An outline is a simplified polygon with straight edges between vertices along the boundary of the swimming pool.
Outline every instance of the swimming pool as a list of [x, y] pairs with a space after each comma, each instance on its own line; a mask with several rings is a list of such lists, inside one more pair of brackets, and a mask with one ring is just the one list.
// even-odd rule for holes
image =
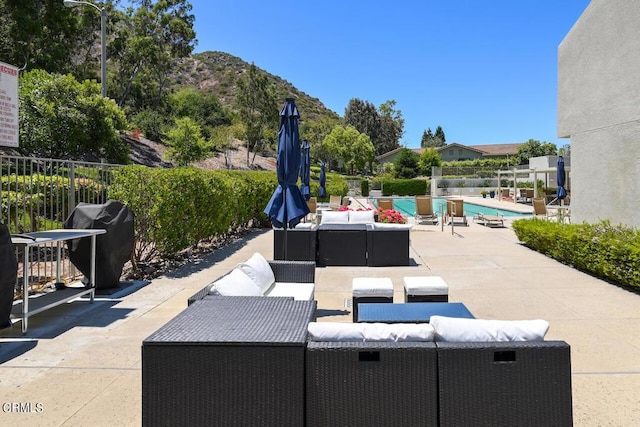
[[[532, 215], [528, 213], [523, 213], [502, 209], [478, 205], [464, 201], [464, 210], [467, 217], [475, 216], [479, 213], [486, 215], [502, 215], [506, 217], [526, 217]], [[406, 216], [411, 217], [415, 216], [416, 209], [415, 206], [415, 199], [412, 197], [402, 197], [398, 198], [393, 198], [394, 208]], [[431, 200], [433, 200], [434, 212], [439, 215], [442, 210], [446, 210], [446, 198], [442, 197], [436, 197]], [[377, 200], [372, 200], [373, 204], [377, 206]]]

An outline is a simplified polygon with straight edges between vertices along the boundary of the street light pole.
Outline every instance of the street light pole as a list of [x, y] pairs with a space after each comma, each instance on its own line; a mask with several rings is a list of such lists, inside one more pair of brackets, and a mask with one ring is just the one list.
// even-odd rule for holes
[[106, 66], [106, 27], [107, 13], [106, 8], [100, 8], [95, 4], [87, 1], [75, 0], [64, 0], [63, 3], [65, 7], [76, 7], [82, 5], [87, 5], [94, 8], [100, 12], [101, 22], [101, 74], [102, 96], [107, 98], [107, 89]]

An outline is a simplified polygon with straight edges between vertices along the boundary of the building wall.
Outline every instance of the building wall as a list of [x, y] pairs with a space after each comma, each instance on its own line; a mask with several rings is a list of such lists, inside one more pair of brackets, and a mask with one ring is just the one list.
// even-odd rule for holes
[[442, 161], [472, 160], [478, 158], [483, 158], [482, 153], [473, 150], [469, 150], [463, 147], [459, 146], [454, 146], [452, 147], [446, 147], [442, 148], [439, 152]]
[[596, 222], [602, 219], [609, 219], [614, 223], [621, 223], [640, 228], [640, 217], [637, 213], [640, 206], [634, 201], [640, 192], [640, 76], [640, 0], [593, 0], [559, 46], [558, 53], [558, 136], [571, 138], [572, 182], [572, 196], [571, 201], [573, 222]]

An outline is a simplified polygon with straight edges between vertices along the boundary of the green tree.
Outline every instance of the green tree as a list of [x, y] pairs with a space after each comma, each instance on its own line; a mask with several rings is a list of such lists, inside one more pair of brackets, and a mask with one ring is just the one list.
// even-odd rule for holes
[[407, 148], [403, 148], [398, 154], [394, 163], [394, 171], [397, 178], [413, 178], [417, 176], [419, 172], [419, 156], [413, 151]]
[[381, 105], [378, 110], [371, 102], [363, 101], [357, 98], [352, 98], [345, 110], [345, 125], [350, 125], [360, 132], [368, 135], [375, 148], [376, 155], [383, 154], [396, 148], [399, 146], [399, 141], [404, 132], [404, 122], [401, 111], [394, 109], [396, 101], [392, 100], [387, 101]]
[[213, 128], [217, 126], [229, 126], [232, 122], [231, 114], [227, 110], [221, 103], [219, 99], [215, 94], [207, 93], [191, 87], [180, 89], [169, 96], [169, 108], [172, 116], [177, 117], [189, 117], [198, 123], [201, 127], [204, 138], [209, 138], [213, 132]]
[[330, 159], [331, 157], [330, 153], [326, 152], [322, 143], [324, 139], [331, 131], [336, 126], [341, 125], [341, 121], [338, 119], [324, 117], [315, 121], [300, 123], [300, 136], [301, 140], [308, 139], [310, 146], [310, 153], [311, 159], [317, 162]]
[[119, 105], [128, 105], [138, 109], [149, 107], [159, 108], [164, 101], [164, 96], [169, 77], [179, 60], [190, 55], [196, 43], [195, 34], [193, 27], [195, 16], [191, 14], [192, 6], [187, 0], [132, 0], [131, 3], [137, 6], [124, 9], [114, 9], [109, 13], [110, 25], [108, 31], [109, 85], [108, 94], [116, 99]]
[[360, 169], [364, 168], [366, 164], [372, 162], [375, 151], [368, 135], [360, 133], [352, 126], [336, 126], [332, 130], [325, 138], [322, 143], [323, 149], [330, 156], [327, 160], [331, 162], [337, 161], [342, 163], [352, 174], [356, 169]]
[[348, 105], [345, 110], [344, 121], [346, 126], [353, 126], [358, 132], [367, 134], [371, 138], [372, 142], [377, 141], [379, 137], [380, 122], [380, 118], [375, 105], [367, 101], [364, 101], [357, 98], [354, 98], [350, 100]]
[[213, 129], [212, 135], [210, 140], [212, 144], [212, 147], [215, 151], [222, 152], [224, 155], [227, 168], [231, 168], [232, 165], [230, 157], [233, 146], [233, 142], [236, 140], [241, 140], [246, 134], [246, 130], [243, 124], [237, 123], [229, 126], [218, 126]]
[[423, 131], [423, 133], [421, 139], [421, 148], [425, 148], [429, 147], [432, 142], [433, 138], [433, 133], [429, 127], [427, 130]]
[[168, 131], [165, 142], [169, 147], [165, 154], [166, 158], [174, 162], [179, 166], [188, 166], [195, 162], [206, 159], [212, 150], [212, 145], [205, 140], [202, 136], [200, 126], [192, 119], [188, 117], [183, 117], [175, 119], [175, 126]]
[[161, 141], [170, 121], [167, 119], [167, 115], [158, 110], [150, 108], [145, 108], [134, 115], [131, 119], [132, 125], [140, 129], [145, 136], [147, 138], [154, 141]]
[[435, 135], [429, 127], [425, 132], [424, 130], [421, 140], [421, 148], [434, 147], [438, 147], [445, 146], [446, 142], [444, 132], [440, 125], [436, 129]]
[[439, 126], [441, 125], [437, 126], [434, 137], [436, 138], [440, 145], [438, 146], [442, 146], [446, 145], [446, 138], [443, 130], [441, 126]]
[[115, 163], [128, 163], [129, 146], [122, 140], [119, 133], [128, 127], [123, 111], [112, 100], [101, 97], [101, 87], [95, 82], [85, 81], [81, 83], [75, 80], [73, 76], [50, 74], [43, 70], [34, 70], [29, 72], [22, 73], [19, 84], [20, 121], [19, 126], [20, 146], [23, 154], [54, 158], [80, 159], [89, 155]]
[[548, 142], [541, 142], [533, 139], [529, 139], [529, 140], [519, 147], [517, 152], [516, 159], [519, 165], [528, 164], [529, 158], [550, 155], [557, 155], [557, 148], [555, 144]]
[[97, 27], [89, 28], [79, 15], [72, 13], [68, 8], [64, 7], [62, 1], [44, 1], [0, 0], [0, 56], [1, 60], [26, 70], [43, 69], [49, 72], [67, 73], [73, 70], [73, 65], [70, 59], [78, 54], [81, 40], [92, 40]]
[[[261, 71], [252, 63], [245, 75], [240, 78], [237, 83], [238, 87], [236, 98], [236, 105], [239, 111], [240, 118], [246, 128], [247, 160], [247, 166], [250, 167], [255, 159], [255, 156], [264, 144], [265, 130], [270, 127], [274, 127], [278, 122], [279, 112], [277, 105], [274, 85], [269, 80], [267, 74]], [[250, 161], [250, 152], [254, 153], [253, 160]]]
[[380, 117], [380, 129], [379, 140], [376, 146], [378, 154], [382, 154], [391, 151], [399, 147], [399, 143], [404, 133], [404, 121], [401, 110], [395, 110], [396, 100], [389, 100], [380, 105], [378, 109]]
[[367, 163], [371, 164], [375, 153], [374, 147], [368, 135], [359, 133], [355, 128], [348, 126], [345, 130], [345, 148], [343, 152], [343, 159], [352, 174], [357, 170], [362, 170]]
[[440, 166], [442, 162], [439, 153], [433, 147], [429, 147], [424, 150], [420, 156], [419, 161], [419, 165], [421, 172], [424, 176], [431, 176], [432, 167], [436, 167]]

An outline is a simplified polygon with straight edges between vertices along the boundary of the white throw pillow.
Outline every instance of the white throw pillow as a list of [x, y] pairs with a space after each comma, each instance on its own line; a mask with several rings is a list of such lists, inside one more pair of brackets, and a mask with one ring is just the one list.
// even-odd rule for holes
[[374, 210], [366, 210], [364, 211], [349, 211], [349, 223], [358, 224], [363, 224], [374, 223]]
[[363, 328], [364, 324], [356, 323], [324, 322], [310, 322], [308, 326], [309, 339], [312, 341], [323, 342], [335, 342], [340, 341], [363, 342], [364, 340]]
[[303, 222], [299, 223], [293, 228], [298, 229], [312, 229], [314, 226], [314, 224], [309, 222], [310, 223], [306, 223]]
[[330, 322], [311, 322], [308, 326], [309, 337], [311, 341], [324, 342], [404, 342], [413, 341], [428, 342], [433, 341], [434, 335], [433, 327], [426, 323], [420, 324], [414, 324], [352, 323]]
[[349, 221], [349, 211], [326, 211], [322, 213], [321, 222], [321, 224], [346, 223], [350, 222]]
[[262, 293], [254, 281], [238, 268], [235, 268], [229, 273], [213, 283], [208, 293], [212, 295], [231, 296], [262, 296]]
[[246, 261], [238, 266], [246, 275], [252, 279], [263, 294], [268, 291], [275, 282], [275, 276], [268, 262], [261, 254], [256, 252]]
[[435, 331], [435, 341], [444, 342], [495, 342], [518, 341], [542, 341], [547, 332], [550, 324], [544, 320], [521, 320], [517, 321], [456, 318], [440, 316], [431, 316], [430, 323]]

